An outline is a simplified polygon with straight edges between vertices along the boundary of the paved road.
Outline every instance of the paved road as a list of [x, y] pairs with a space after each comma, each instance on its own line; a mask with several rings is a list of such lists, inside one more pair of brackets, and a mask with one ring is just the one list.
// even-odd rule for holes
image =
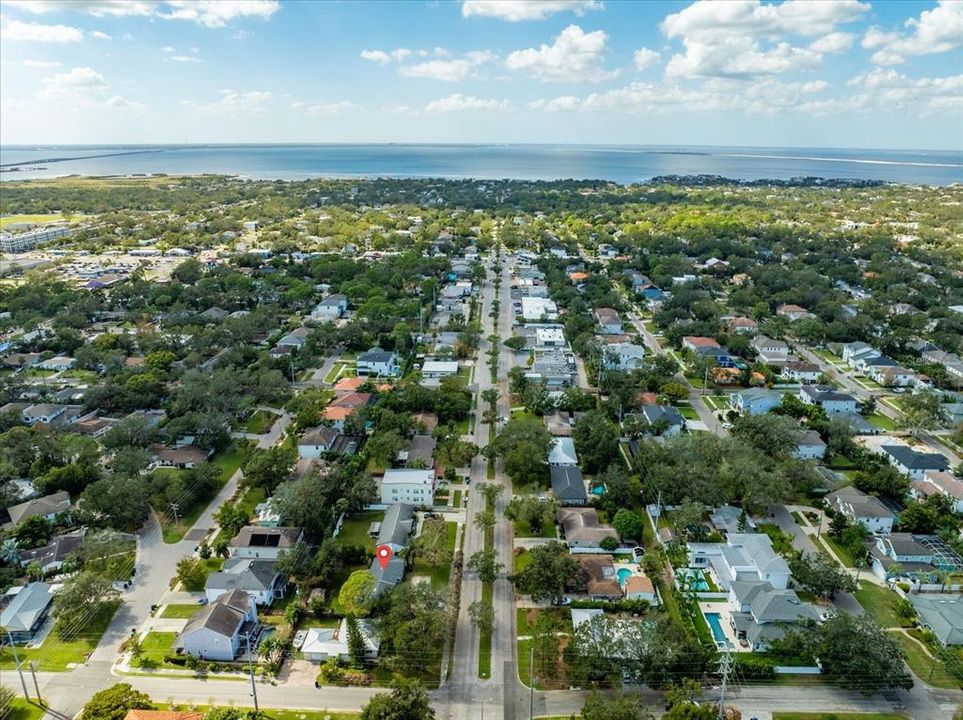
[[[841, 385], [846, 391], [852, 393], [859, 401], [865, 401], [871, 398], [876, 400], [876, 411], [885, 416], [897, 421], [902, 419], [901, 413], [879, 401], [883, 398], [894, 395], [884, 390], [874, 390], [868, 389], [856, 382], [847, 371], [843, 371], [806, 347], [796, 343], [796, 352], [808, 361], [818, 365], [823, 373]], [[930, 433], [921, 433], [917, 439], [928, 446], [932, 451], [941, 453], [947, 457], [953, 467], [958, 466], [963, 458], [951, 448], [947, 446], [936, 436]]]

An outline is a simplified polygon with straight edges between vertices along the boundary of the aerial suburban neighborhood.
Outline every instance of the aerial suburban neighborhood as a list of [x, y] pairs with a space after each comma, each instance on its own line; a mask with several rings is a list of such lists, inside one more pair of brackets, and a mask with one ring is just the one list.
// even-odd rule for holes
[[[575, 717], [589, 691], [639, 693], [668, 717], [772, 717], [775, 712], [904, 713], [915, 718], [949, 718], [963, 695], [963, 314], [963, 275], [959, 263], [958, 188], [897, 191], [882, 184], [786, 185], [672, 178], [624, 187], [592, 182], [316, 180], [283, 184], [213, 177], [62, 180], [35, 194], [28, 183], [4, 183], [0, 297], [0, 549], [0, 666], [5, 687], [56, 717], [98, 718], [95, 708], [135, 697], [127, 718], [202, 718], [211, 706], [277, 708], [352, 718], [379, 693], [424, 693], [441, 718]], [[908, 217], [916, 229], [916, 241], [899, 240]], [[751, 208], [765, 194], [766, 219]]]

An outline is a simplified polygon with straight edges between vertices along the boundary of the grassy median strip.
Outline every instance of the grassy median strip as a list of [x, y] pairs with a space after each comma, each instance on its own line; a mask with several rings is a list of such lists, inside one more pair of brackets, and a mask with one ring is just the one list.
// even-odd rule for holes
[[[487, 679], [491, 677], [491, 662], [492, 628], [482, 628], [480, 636], [479, 645], [478, 674], [479, 678]], [[493, 604], [493, 583], [483, 583], [481, 601], [485, 607], [491, 608]], [[485, 528], [484, 549], [488, 551], [492, 550], [494, 545], [494, 528]], [[494, 512], [494, 503], [486, 501], [486, 510]]]

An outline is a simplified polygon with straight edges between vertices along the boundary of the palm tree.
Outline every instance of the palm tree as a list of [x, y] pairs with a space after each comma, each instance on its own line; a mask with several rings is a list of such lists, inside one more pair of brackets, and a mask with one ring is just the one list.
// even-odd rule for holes
[[0, 545], [0, 560], [2, 560], [9, 565], [13, 565], [19, 561], [19, 549], [17, 540], [14, 538], [7, 538]]
[[895, 561], [888, 569], [887, 576], [890, 581], [890, 587], [892, 588], [896, 583], [897, 578], [903, 570], [903, 566], [899, 563]]

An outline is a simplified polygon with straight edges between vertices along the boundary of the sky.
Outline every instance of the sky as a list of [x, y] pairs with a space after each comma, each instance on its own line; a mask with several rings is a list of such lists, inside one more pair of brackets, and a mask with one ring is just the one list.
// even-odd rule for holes
[[0, 0], [0, 144], [114, 143], [319, 142], [542, 143], [882, 148], [963, 150], [963, 1], [916, 2], [840, 0], [633, 2], [605, 0], [497, 0], [361, 2], [257, 0]]

